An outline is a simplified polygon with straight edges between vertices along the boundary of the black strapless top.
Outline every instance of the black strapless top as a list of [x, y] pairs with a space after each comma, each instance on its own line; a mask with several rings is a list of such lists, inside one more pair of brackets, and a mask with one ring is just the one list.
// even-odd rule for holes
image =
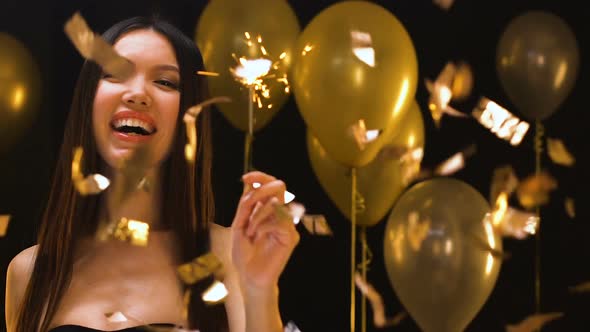
[[[103, 330], [99, 330], [87, 327], [76, 325], [62, 325], [49, 330], [49, 332], [104, 332]], [[153, 324], [134, 327], [119, 330], [109, 331], [112, 332], [143, 332], [150, 331], [150, 327], [155, 328], [172, 328], [176, 326], [173, 324], [161, 323], [163, 324]]]

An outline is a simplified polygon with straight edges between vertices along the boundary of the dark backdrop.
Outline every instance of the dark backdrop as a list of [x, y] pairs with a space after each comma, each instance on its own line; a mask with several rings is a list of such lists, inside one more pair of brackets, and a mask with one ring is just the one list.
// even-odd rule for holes
[[[581, 63], [575, 88], [559, 110], [545, 122], [547, 135], [563, 139], [578, 160], [574, 168], [554, 167], [546, 157], [543, 162], [559, 182], [559, 189], [552, 193], [550, 204], [542, 209], [542, 311], [565, 311], [565, 317], [548, 325], [543, 331], [590, 331], [590, 295], [574, 295], [568, 292], [568, 287], [589, 279], [590, 243], [587, 200], [583, 191], [589, 183], [587, 137], [590, 129], [586, 94], [590, 85], [587, 66], [590, 15], [582, 8], [583, 1], [476, 1], [458, 0], [447, 13], [427, 0], [401, 1], [385, 0], [377, 2], [391, 11], [402, 21], [412, 38], [417, 51], [419, 67], [419, 84], [416, 98], [425, 112], [427, 96], [423, 83], [425, 77], [435, 78], [448, 60], [464, 60], [471, 64], [476, 78], [473, 97], [456, 107], [468, 111], [472, 109], [477, 97], [484, 95], [512, 109], [512, 105], [501, 87], [495, 71], [495, 49], [502, 31], [512, 18], [530, 9], [549, 10], [565, 19], [576, 34], [581, 52]], [[35, 122], [11, 150], [0, 157], [0, 214], [13, 214], [7, 236], [0, 239], [2, 279], [10, 259], [23, 249], [35, 243], [35, 233], [46, 200], [73, 88], [82, 60], [63, 32], [63, 24], [76, 10], [80, 10], [93, 29], [101, 31], [115, 22], [128, 16], [158, 11], [192, 37], [198, 18], [207, 2], [198, 0], [152, 1], [115, 1], [63, 0], [57, 1], [7, 0], [0, 3], [0, 31], [8, 32], [25, 43], [40, 66], [43, 86], [40, 110]], [[349, 223], [338, 211], [321, 188], [310, 166], [305, 145], [305, 126], [292, 96], [273, 121], [256, 135], [254, 146], [254, 163], [257, 168], [283, 179], [311, 213], [323, 213], [336, 234], [332, 238], [311, 237], [301, 228], [302, 238], [281, 280], [281, 310], [285, 321], [292, 320], [304, 331], [347, 331], [349, 324]], [[534, 171], [534, 157], [531, 130], [520, 147], [515, 148], [498, 139], [474, 121], [444, 118], [441, 130], [436, 130], [428, 114], [423, 113], [426, 126], [425, 166], [433, 166], [470, 143], [477, 143], [478, 151], [464, 169], [452, 176], [470, 183], [487, 198], [492, 171], [497, 165], [512, 164], [520, 177]], [[506, 239], [503, 246], [513, 256], [503, 263], [495, 289], [482, 309], [469, 326], [467, 331], [503, 331], [505, 324], [517, 322], [534, 311], [534, 239], [519, 241]], [[243, 133], [231, 127], [218, 112], [214, 112], [215, 167], [214, 178], [219, 224], [230, 224], [241, 188], [238, 180], [242, 171]], [[386, 276], [382, 254], [384, 221], [369, 230], [368, 238], [375, 257], [367, 277], [382, 294], [389, 316], [403, 309]], [[290, 1], [303, 27], [318, 13], [337, 1], [317, 0], [313, 1]], [[563, 199], [568, 196], [576, 198], [577, 218], [569, 219], [563, 207]], [[412, 319], [405, 319], [400, 326], [390, 331], [419, 331]]]

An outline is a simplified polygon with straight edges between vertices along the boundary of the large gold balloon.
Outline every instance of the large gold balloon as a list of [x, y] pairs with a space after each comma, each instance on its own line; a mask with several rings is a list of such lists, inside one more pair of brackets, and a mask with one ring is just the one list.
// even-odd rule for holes
[[0, 32], [0, 152], [4, 152], [17, 140], [22, 137], [30, 126], [38, 110], [40, 95], [40, 87], [41, 83], [39, 70], [37, 65], [27, 48], [19, 41], [13, 37], [5, 33]]
[[505, 91], [521, 113], [531, 120], [543, 120], [555, 112], [571, 91], [575, 83], [579, 65], [579, 52], [576, 38], [566, 23], [559, 17], [549, 12], [531, 11], [517, 17], [510, 22], [503, 33], [498, 44], [496, 57], [498, 74], [502, 85]]
[[[364, 201], [359, 205], [364, 207], [357, 216], [356, 223], [361, 226], [373, 226], [383, 219], [395, 201], [406, 187], [403, 178], [401, 161], [384, 156], [378, 156], [367, 165], [357, 169], [357, 190], [360, 195], [358, 199]], [[333, 160], [326, 152], [317, 138], [308, 130], [307, 135], [307, 148], [312, 168], [321, 185], [340, 211], [350, 220], [351, 214], [351, 183], [350, 168]], [[418, 105], [415, 101], [403, 119], [403, 124], [398, 132], [385, 143], [386, 148], [401, 149], [424, 148], [424, 127], [422, 115]]]
[[[399, 20], [387, 10], [375, 4], [364, 1], [344, 1], [331, 6], [317, 15], [302, 32], [297, 45], [293, 70], [293, 90], [298, 107], [307, 125], [333, 159], [345, 165], [357, 167], [366, 165], [374, 158], [386, 139], [386, 133], [399, 130], [404, 115], [414, 98], [418, 72], [416, 54], [411, 38]], [[385, 133], [365, 146], [358, 146], [349, 129], [363, 119], [368, 130], [374, 129], [381, 130]]]
[[490, 208], [483, 196], [468, 184], [452, 178], [434, 178], [414, 185], [401, 196], [394, 206], [387, 222], [384, 238], [384, 255], [386, 268], [392, 285], [399, 299], [424, 332], [459, 332], [464, 330], [486, 301], [495, 285], [502, 260], [494, 256], [502, 250], [501, 239], [486, 216]]
[[242, 57], [246, 60], [261, 59], [268, 59], [273, 65], [254, 93], [254, 121], [253, 130], [256, 131], [268, 124], [289, 97], [288, 74], [292, 61], [292, 50], [300, 31], [298, 20], [287, 1], [281, 0], [211, 0], [203, 12], [196, 27], [195, 40], [202, 53], [205, 66], [207, 71], [219, 74], [208, 79], [209, 88], [211, 96], [229, 96], [233, 102], [216, 105], [232, 125], [240, 130], [247, 131], [249, 127], [248, 115], [249, 99], [249, 88], [237, 81], [230, 70], [238, 66]]

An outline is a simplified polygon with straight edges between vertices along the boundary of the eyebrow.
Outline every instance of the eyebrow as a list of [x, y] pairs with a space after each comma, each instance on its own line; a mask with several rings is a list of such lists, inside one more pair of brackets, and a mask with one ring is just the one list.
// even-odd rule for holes
[[174, 71], [178, 73], [179, 73], [179, 70], [177, 66], [173, 65], [161, 64], [162, 65], [157, 65], [155, 68], [158, 70], [170, 71]]

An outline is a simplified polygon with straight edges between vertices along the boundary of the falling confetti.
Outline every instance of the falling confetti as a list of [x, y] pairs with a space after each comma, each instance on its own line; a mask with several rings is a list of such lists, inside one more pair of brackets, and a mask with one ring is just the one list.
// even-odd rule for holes
[[535, 214], [518, 210], [509, 206], [508, 205], [508, 195], [503, 192], [498, 195], [493, 211], [490, 213], [492, 225], [498, 230], [499, 230], [503, 237], [512, 237], [520, 240], [524, 239], [530, 235], [534, 235], [538, 229], [539, 221], [539, 217]]
[[448, 62], [440, 73], [435, 82], [428, 79], [425, 80], [426, 87], [430, 95], [428, 105], [431, 115], [436, 126], [440, 128], [440, 122], [442, 118], [443, 114], [456, 117], [468, 117], [464, 113], [460, 112], [448, 105], [453, 98], [453, 92], [451, 89], [456, 71], [456, 67], [452, 62]]
[[409, 243], [412, 249], [419, 251], [422, 243], [426, 237], [427, 237], [431, 227], [431, 223], [430, 219], [426, 219], [422, 221], [419, 220], [419, 214], [416, 212], [411, 212], [408, 216], [408, 224], [407, 235]]
[[134, 69], [133, 64], [127, 59], [118, 54], [111, 45], [106, 42], [102, 37], [94, 33], [88, 26], [86, 22], [79, 12], [76, 12], [66, 23], [64, 27], [65, 32], [74, 45], [83, 57], [87, 59], [95, 62], [102, 67], [104, 71], [120, 79], [124, 79], [130, 76]]
[[358, 149], [362, 151], [365, 149], [367, 144], [377, 139], [382, 132], [382, 129], [373, 129], [367, 130], [365, 122], [363, 119], [360, 119], [349, 128], [349, 134], [354, 140], [357, 145]]
[[4, 237], [6, 234], [7, 230], [11, 217], [11, 215], [0, 215], [0, 237]]
[[562, 317], [564, 314], [561, 312], [553, 312], [555, 313], [538, 314], [534, 314], [525, 318], [524, 320], [519, 323], [515, 325], [506, 325], [506, 332], [533, 332], [537, 331], [546, 324], [552, 321]]
[[519, 181], [512, 166], [508, 165], [505, 165], [498, 167], [494, 170], [492, 178], [492, 182], [490, 188], [490, 192], [489, 201], [493, 204], [497, 199], [499, 195], [503, 192], [510, 196], [516, 189], [518, 185]]
[[222, 303], [226, 298], [228, 294], [227, 289], [223, 283], [217, 280], [215, 280], [202, 294], [202, 300], [207, 304], [212, 305]]
[[119, 311], [112, 313], [105, 313], [105, 317], [106, 317], [108, 322], [111, 323], [116, 323], [125, 322], [128, 320], [126, 316], [122, 313]]
[[371, 67], [375, 67], [375, 51], [372, 45], [372, 39], [370, 34], [366, 32], [356, 31], [354, 30], [350, 33], [351, 35], [352, 51], [359, 60]]
[[407, 312], [403, 311], [391, 318], [385, 317], [385, 311], [381, 295], [376, 291], [372, 285], [362, 278], [361, 274], [357, 272], [355, 274], [355, 283], [361, 292], [366, 296], [370, 303], [372, 308], [373, 314], [373, 322], [376, 328], [381, 328], [388, 327], [397, 325], [407, 316]]
[[569, 217], [573, 219], [576, 217], [575, 208], [575, 202], [573, 198], [569, 197], [567, 197], [564, 202], [566, 212]]
[[99, 236], [99, 240], [114, 239], [124, 242], [127, 242], [133, 245], [145, 247], [148, 243], [149, 233], [149, 224], [139, 221], [125, 218], [121, 218], [116, 224], [111, 224], [103, 230]]
[[295, 324], [294, 322], [290, 321], [285, 325], [284, 330], [284, 332], [302, 332]]
[[474, 155], [476, 151], [476, 144], [472, 144], [465, 148], [461, 151], [455, 154], [436, 167], [433, 174], [444, 176], [452, 175], [465, 167], [466, 159]]
[[456, 71], [451, 85], [452, 97], [453, 100], [462, 100], [466, 98], [470, 95], [473, 88], [473, 73], [470, 66], [464, 62], [459, 62], [456, 67]]
[[223, 268], [221, 261], [211, 252], [203, 255], [196, 258], [190, 262], [180, 265], [177, 269], [178, 274], [185, 284], [191, 285], [207, 277], [212, 274], [220, 274]]
[[84, 196], [87, 195], [92, 195], [100, 193], [106, 189], [110, 185], [110, 181], [105, 177], [99, 174], [92, 174], [86, 177], [85, 178], [82, 172], [83, 148], [81, 147], [76, 147], [73, 154], [73, 158], [71, 168], [71, 175], [74, 186], [79, 193]]
[[558, 139], [547, 138], [547, 151], [550, 158], [554, 163], [564, 166], [570, 167], [575, 164], [575, 159], [571, 153], [567, 149], [562, 141]]
[[228, 97], [214, 97], [189, 108], [185, 113], [183, 120], [186, 127], [187, 143], [185, 146], [185, 158], [189, 163], [194, 163], [196, 157], [197, 145], [197, 138], [196, 125], [197, 119], [203, 108], [207, 106], [215, 103], [226, 102], [231, 102], [231, 99]]
[[301, 222], [309, 233], [313, 235], [324, 236], [329, 236], [333, 235], [332, 231], [327, 222], [326, 218], [322, 215], [304, 215]]
[[543, 171], [543, 172], [529, 176], [519, 183], [516, 191], [520, 204], [527, 209], [529, 209], [546, 204], [549, 200], [550, 192], [557, 188], [557, 181], [547, 172]]
[[472, 114], [480, 124], [487, 128], [499, 138], [508, 141], [511, 145], [516, 146], [520, 144], [530, 126], [527, 122], [522, 121], [507, 110], [494, 102], [485, 97], [482, 97], [474, 110]]

